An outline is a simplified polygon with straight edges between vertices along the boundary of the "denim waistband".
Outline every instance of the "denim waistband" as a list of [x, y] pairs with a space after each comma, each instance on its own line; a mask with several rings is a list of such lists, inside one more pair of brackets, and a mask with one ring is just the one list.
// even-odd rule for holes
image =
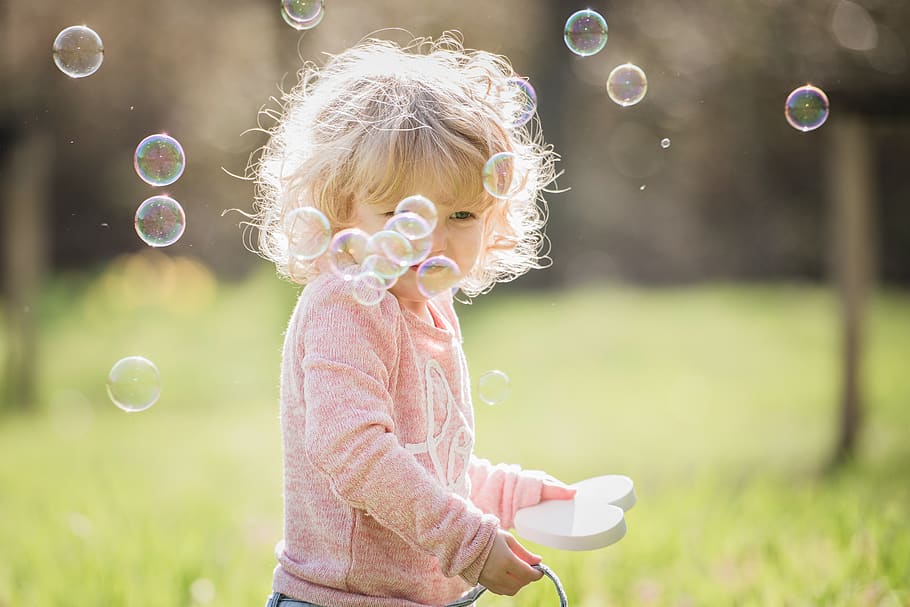
[[[269, 596], [267, 601], [265, 607], [321, 607], [308, 602], [293, 599], [277, 592], [273, 592]], [[532, 566], [537, 569], [552, 581], [556, 589], [560, 604], [560, 607], [568, 607], [568, 601], [562, 583], [556, 574], [542, 563]], [[487, 589], [483, 585], [478, 585], [458, 600], [445, 607], [467, 607], [473, 604]]]
[[277, 592], [273, 592], [268, 597], [265, 607], [320, 607], [320, 606], [309, 602], [296, 600]]

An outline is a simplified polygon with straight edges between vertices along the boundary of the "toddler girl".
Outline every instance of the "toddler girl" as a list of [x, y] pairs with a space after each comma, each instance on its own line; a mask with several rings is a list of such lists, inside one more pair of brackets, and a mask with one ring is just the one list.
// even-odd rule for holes
[[[474, 425], [469, 380], [451, 288], [434, 295], [420, 284], [417, 257], [398, 278], [380, 277], [381, 292], [368, 306], [355, 296], [351, 270], [333, 267], [344, 254], [355, 268], [365, 265], [362, 248], [336, 247], [333, 255], [297, 255], [288, 215], [306, 206], [323, 213], [330, 233], [373, 234], [384, 229], [402, 199], [419, 193], [435, 204], [436, 223], [430, 234], [411, 243], [428, 257], [450, 259], [460, 278], [456, 286], [469, 297], [538, 266], [544, 218], [537, 201], [542, 188], [553, 180], [554, 152], [518, 120], [527, 99], [505, 58], [464, 48], [457, 36], [448, 33], [438, 40], [420, 39], [405, 46], [370, 39], [330, 58], [322, 68], [306, 63], [297, 86], [288, 94], [256, 166], [257, 194], [252, 224], [259, 230], [259, 253], [275, 263], [281, 275], [305, 285], [286, 331], [281, 374], [280, 413], [284, 458], [284, 540], [275, 548], [278, 560], [268, 605], [339, 607], [418, 607], [451, 603], [479, 582], [493, 592], [511, 595], [542, 574], [531, 566], [541, 562], [508, 532], [517, 509], [548, 499], [569, 499], [575, 492], [553, 478], [512, 465], [494, 465], [473, 455]], [[492, 176], [510, 185], [493, 197], [483, 186], [483, 169], [489, 157], [502, 152], [511, 153], [509, 166]]]

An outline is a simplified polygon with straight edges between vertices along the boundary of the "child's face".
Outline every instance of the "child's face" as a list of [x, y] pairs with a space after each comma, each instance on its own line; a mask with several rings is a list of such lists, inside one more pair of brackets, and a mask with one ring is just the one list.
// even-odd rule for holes
[[[432, 235], [432, 244], [429, 257], [440, 255], [447, 257], [456, 263], [463, 277], [470, 273], [478, 259], [483, 247], [484, 215], [459, 209], [457, 204], [447, 205], [437, 204], [438, 220]], [[381, 231], [394, 212], [397, 201], [390, 203], [369, 204], [355, 201], [353, 209], [354, 226], [370, 234]], [[408, 269], [389, 290], [406, 307], [416, 310], [422, 309], [427, 299], [417, 287], [417, 265]]]

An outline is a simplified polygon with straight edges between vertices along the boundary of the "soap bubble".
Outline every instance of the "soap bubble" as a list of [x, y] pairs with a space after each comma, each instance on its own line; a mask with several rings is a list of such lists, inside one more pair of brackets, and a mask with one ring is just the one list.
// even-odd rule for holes
[[432, 248], [433, 240], [432, 233], [422, 238], [410, 240], [410, 243], [413, 249], [413, 253], [409, 261], [411, 266], [418, 264], [427, 259]]
[[365, 252], [370, 236], [363, 230], [356, 228], [349, 228], [337, 232], [332, 239], [327, 250], [327, 256], [330, 267], [336, 274], [346, 280], [352, 280], [359, 272], [359, 265], [366, 257]]
[[803, 132], [810, 131], [818, 128], [827, 120], [829, 112], [829, 101], [827, 95], [820, 89], [812, 85], [805, 85], [794, 90], [789, 94], [785, 106], [785, 117], [791, 126]]
[[180, 178], [184, 171], [185, 165], [185, 155], [181, 144], [171, 136], [164, 134], [154, 134], [143, 139], [137, 146], [134, 156], [134, 168], [141, 179], [152, 186], [164, 186], [172, 184]]
[[381, 301], [387, 288], [386, 283], [381, 276], [371, 271], [363, 271], [354, 276], [351, 282], [352, 296], [359, 303], [363, 305], [376, 305]]
[[381, 283], [379, 287], [383, 289], [388, 289], [395, 285], [400, 276], [407, 268], [399, 270], [398, 266], [382, 256], [375, 254], [368, 254], [358, 268], [355, 276], [365, 273], [370, 273], [374, 275], [379, 279]]
[[507, 119], [506, 126], [510, 128], [517, 128], [527, 123], [533, 116], [537, 108], [537, 95], [535, 89], [526, 79], [518, 77], [512, 77], [507, 79], [507, 86], [514, 87], [517, 91], [517, 97], [518, 105], [514, 109], [511, 116]]
[[606, 84], [608, 95], [614, 102], [622, 106], [628, 106], [635, 105], [643, 99], [647, 91], [647, 78], [643, 70], [634, 64], [626, 63], [616, 67], [611, 71]]
[[414, 252], [413, 247], [408, 239], [398, 232], [389, 230], [383, 230], [373, 234], [368, 240], [365, 252], [367, 256], [376, 256], [374, 271], [382, 278], [391, 279], [397, 278], [407, 271]]
[[72, 26], [64, 29], [57, 36], [53, 44], [53, 57], [56, 65], [63, 73], [72, 78], [80, 78], [92, 75], [100, 68], [103, 60], [103, 45], [100, 36], [90, 28], [85, 26]]
[[670, 147], [671, 145], [671, 140], [668, 138], [663, 138], [660, 143], [661, 148], [666, 149]]
[[434, 256], [425, 260], [417, 269], [417, 286], [421, 293], [428, 298], [432, 298], [456, 286], [461, 277], [460, 270], [454, 261], [444, 256]]
[[479, 377], [478, 384], [478, 395], [484, 402], [490, 405], [494, 405], [503, 402], [507, 399], [510, 388], [510, 382], [508, 377], [504, 372], [497, 370], [491, 370], [484, 373]]
[[416, 231], [410, 234], [405, 234], [409, 239], [420, 238], [430, 233], [436, 226], [438, 219], [438, 213], [435, 204], [429, 199], [419, 194], [406, 197], [399, 202], [395, 209], [395, 215], [408, 212], [415, 213], [424, 219], [428, 229], [423, 233]]
[[409, 240], [416, 240], [427, 236], [432, 233], [432, 229], [424, 218], [416, 213], [409, 211], [395, 214], [385, 223], [384, 230], [394, 231], [400, 234]]
[[314, 259], [320, 256], [328, 247], [331, 237], [329, 221], [322, 212], [314, 207], [307, 206], [294, 209], [286, 216], [285, 223], [288, 234], [288, 251], [291, 256], [300, 261]]
[[109, 372], [107, 380], [107, 391], [112, 402], [121, 409], [128, 412], [138, 412], [149, 408], [158, 400], [161, 389], [160, 375], [156, 366], [146, 358], [139, 356], [130, 356], [117, 361]]
[[324, 0], [282, 0], [281, 14], [286, 23], [295, 29], [300, 30], [307, 30], [316, 27], [323, 19], [325, 14], [324, 7]]
[[486, 191], [493, 197], [504, 199], [514, 196], [526, 186], [528, 176], [526, 171], [522, 168], [516, 155], [511, 152], [499, 152], [490, 157], [483, 167], [482, 175], [483, 185]]
[[572, 52], [581, 56], [591, 56], [602, 50], [607, 42], [608, 34], [608, 27], [604, 17], [595, 11], [587, 9], [578, 11], [570, 16], [565, 24], [564, 35], [565, 43]]
[[153, 196], [141, 203], [136, 212], [134, 220], [134, 227], [140, 238], [148, 245], [154, 247], [161, 247], [168, 246], [176, 242], [184, 233], [186, 221], [184, 210], [176, 200], [167, 196]]

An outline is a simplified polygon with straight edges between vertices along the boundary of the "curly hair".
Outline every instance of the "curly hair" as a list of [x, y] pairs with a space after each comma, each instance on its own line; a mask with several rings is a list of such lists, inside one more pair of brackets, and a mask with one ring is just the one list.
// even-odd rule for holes
[[[317, 260], [289, 265], [286, 215], [298, 207], [313, 206], [325, 215], [333, 232], [352, 226], [352, 202], [385, 203], [419, 193], [452, 201], [460, 209], [485, 212], [484, 245], [475, 266], [458, 285], [470, 297], [541, 266], [544, 259], [546, 204], [541, 194], [556, 177], [554, 166], [559, 157], [540, 135], [538, 120], [515, 127], [516, 118], [523, 110], [523, 90], [514, 84], [518, 79], [506, 57], [464, 48], [460, 35], [449, 31], [436, 40], [418, 37], [406, 45], [370, 38], [328, 59], [321, 68], [309, 61], [302, 66], [297, 85], [281, 97], [281, 111], [261, 110], [276, 123], [266, 131], [270, 139], [248, 165], [255, 183], [254, 207], [247, 224], [259, 231], [257, 253], [275, 263], [279, 274], [303, 285], [318, 273]], [[511, 152], [523, 178], [508, 198], [494, 198], [483, 187], [482, 170], [490, 157], [500, 152]]]

